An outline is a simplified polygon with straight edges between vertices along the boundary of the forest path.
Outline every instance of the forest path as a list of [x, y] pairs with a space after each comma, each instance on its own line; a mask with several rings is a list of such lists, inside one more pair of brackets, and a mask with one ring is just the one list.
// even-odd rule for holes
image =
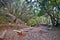
[[[14, 31], [10, 30], [8, 30], [4, 38], [2, 39], [7, 40], [60, 40], [60, 29], [58, 28], [57, 28], [53, 30], [47, 30], [46, 27], [35, 27], [37, 28], [28, 29], [26, 32], [18, 33]], [[24, 30], [23, 28], [22, 30]]]

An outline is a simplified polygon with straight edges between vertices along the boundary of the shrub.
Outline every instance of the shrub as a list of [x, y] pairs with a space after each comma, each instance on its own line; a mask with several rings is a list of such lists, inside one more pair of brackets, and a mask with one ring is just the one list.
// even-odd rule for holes
[[32, 18], [31, 19], [27, 21], [27, 25], [30, 26], [35, 25], [33, 26], [45, 23], [46, 24], [50, 24], [51, 22], [50, 18], [49, 17], [41, 16], [40, 17]]

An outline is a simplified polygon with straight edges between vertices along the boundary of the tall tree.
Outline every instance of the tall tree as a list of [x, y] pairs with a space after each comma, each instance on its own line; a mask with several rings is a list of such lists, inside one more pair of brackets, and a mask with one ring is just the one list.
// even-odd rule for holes
[[60, 6], [59, 8], [60, 3], [59, 5], [58, 3], [56, 2], [60, 0], [42, 0], [44, 1], [38, 0], [41, 1], [40, 3], [42, 7], [40, 8], [43, 9], [45, 13], [46, 13], [50, 16], [52, 23], [53, 27], [54, 26], [58, 24], [58, 15]]

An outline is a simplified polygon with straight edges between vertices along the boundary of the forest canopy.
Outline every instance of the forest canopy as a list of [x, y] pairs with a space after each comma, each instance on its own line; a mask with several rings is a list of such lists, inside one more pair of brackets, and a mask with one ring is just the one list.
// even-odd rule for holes
[[[3, 18], [1, 19], [2, 20], [1, 23], [4, 23], [4, 22], [2, 22], [3, 20], [5, 20], [5, 19], [8, 20], [8, 22], [12, 22], [11, 20], [13, 20], [15, 22], [17, 19], [22, 20], [26, 25], [33, 26], [33, 25], [38, 25], [38, 24], [52, 24], [53, 26], [56, 26], [57, 25], [60, 24], [60, 0], [0, 0], [0, 15], [2, 15], [1, 17], [3, 16]], [[5, 16], [5, 17], [4, 17]], [[11, 18], [12, 18], [12, 19]], [[11, 20], [10, 19], [11, 19]]]

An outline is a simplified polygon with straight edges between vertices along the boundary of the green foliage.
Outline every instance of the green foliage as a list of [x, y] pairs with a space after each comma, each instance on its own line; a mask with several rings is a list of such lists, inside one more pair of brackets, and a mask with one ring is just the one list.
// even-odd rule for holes
[[51, 21], [49, 16], [47, 17], [43, 16], [39, 16], [41, 17], [31, 18], [31, 19], [27, 21], [27, 25], [31, 26], [36, 25], [42, 24], [43, 23], [47, 24], [51, 24]]
[[34, 19], [30, 19], [27, 23], [28, 26], [31, 26], [36, 24], [36, 20]]
[[[13, 0], [13, 2], [9, 2], [12, 1], [12, 0], [8, 0], [8, 1], [3, 1], [4, 3], [6, 2], [7, 3], [5, 7], [2, 7], [0, 8], [0, 11], [2, 11], [2, 12], [7, 13], [7, 12], [10, 13], [21, 19], [23, 21], [28, 24], [27, 25], [31, 26], [31, 25], [36, 25], [42, 23], [50, 24], [51, 23], [51, 20], [49, 16], [54, 14], [54, 16], [52, 16], [57, 18], [57, 14], [59, 18], [60, 18], [60, 10], [57, 10], [57, 11], [53, 10], [55, 6], [56, 7], [60, 5], [60, 0], [56, 0], [56, 3], [55, 0], [48, 0], [46, 1], [46, 0], [39, 0], [39, 2], [41, 5], [39, 7], [35, 7], [33, 6], [32, 2], [28, 3], [25, 2], [25, 0]], [[3, 21], [6, 21], [8, 19], [9, 21], [10, 19], [8, 19], [10, 17], [2, 16], [0, 17], [0, 21], [2, 21], [0, 23], [3, 23]], [[46, 12], [47, 14], [51, 14], [46, 16]], [[59, 22], [60, 22], [60, 19]], [[36, 11], [38, 11], [36, 12]], [[57, 4], [56, 4], [57, 3]], [[36, 5], [35, 5], [36, 6]]]
[[42, 16], [45, 15], [44, 10], [40, 10], [38, 14], [38, 16]]

